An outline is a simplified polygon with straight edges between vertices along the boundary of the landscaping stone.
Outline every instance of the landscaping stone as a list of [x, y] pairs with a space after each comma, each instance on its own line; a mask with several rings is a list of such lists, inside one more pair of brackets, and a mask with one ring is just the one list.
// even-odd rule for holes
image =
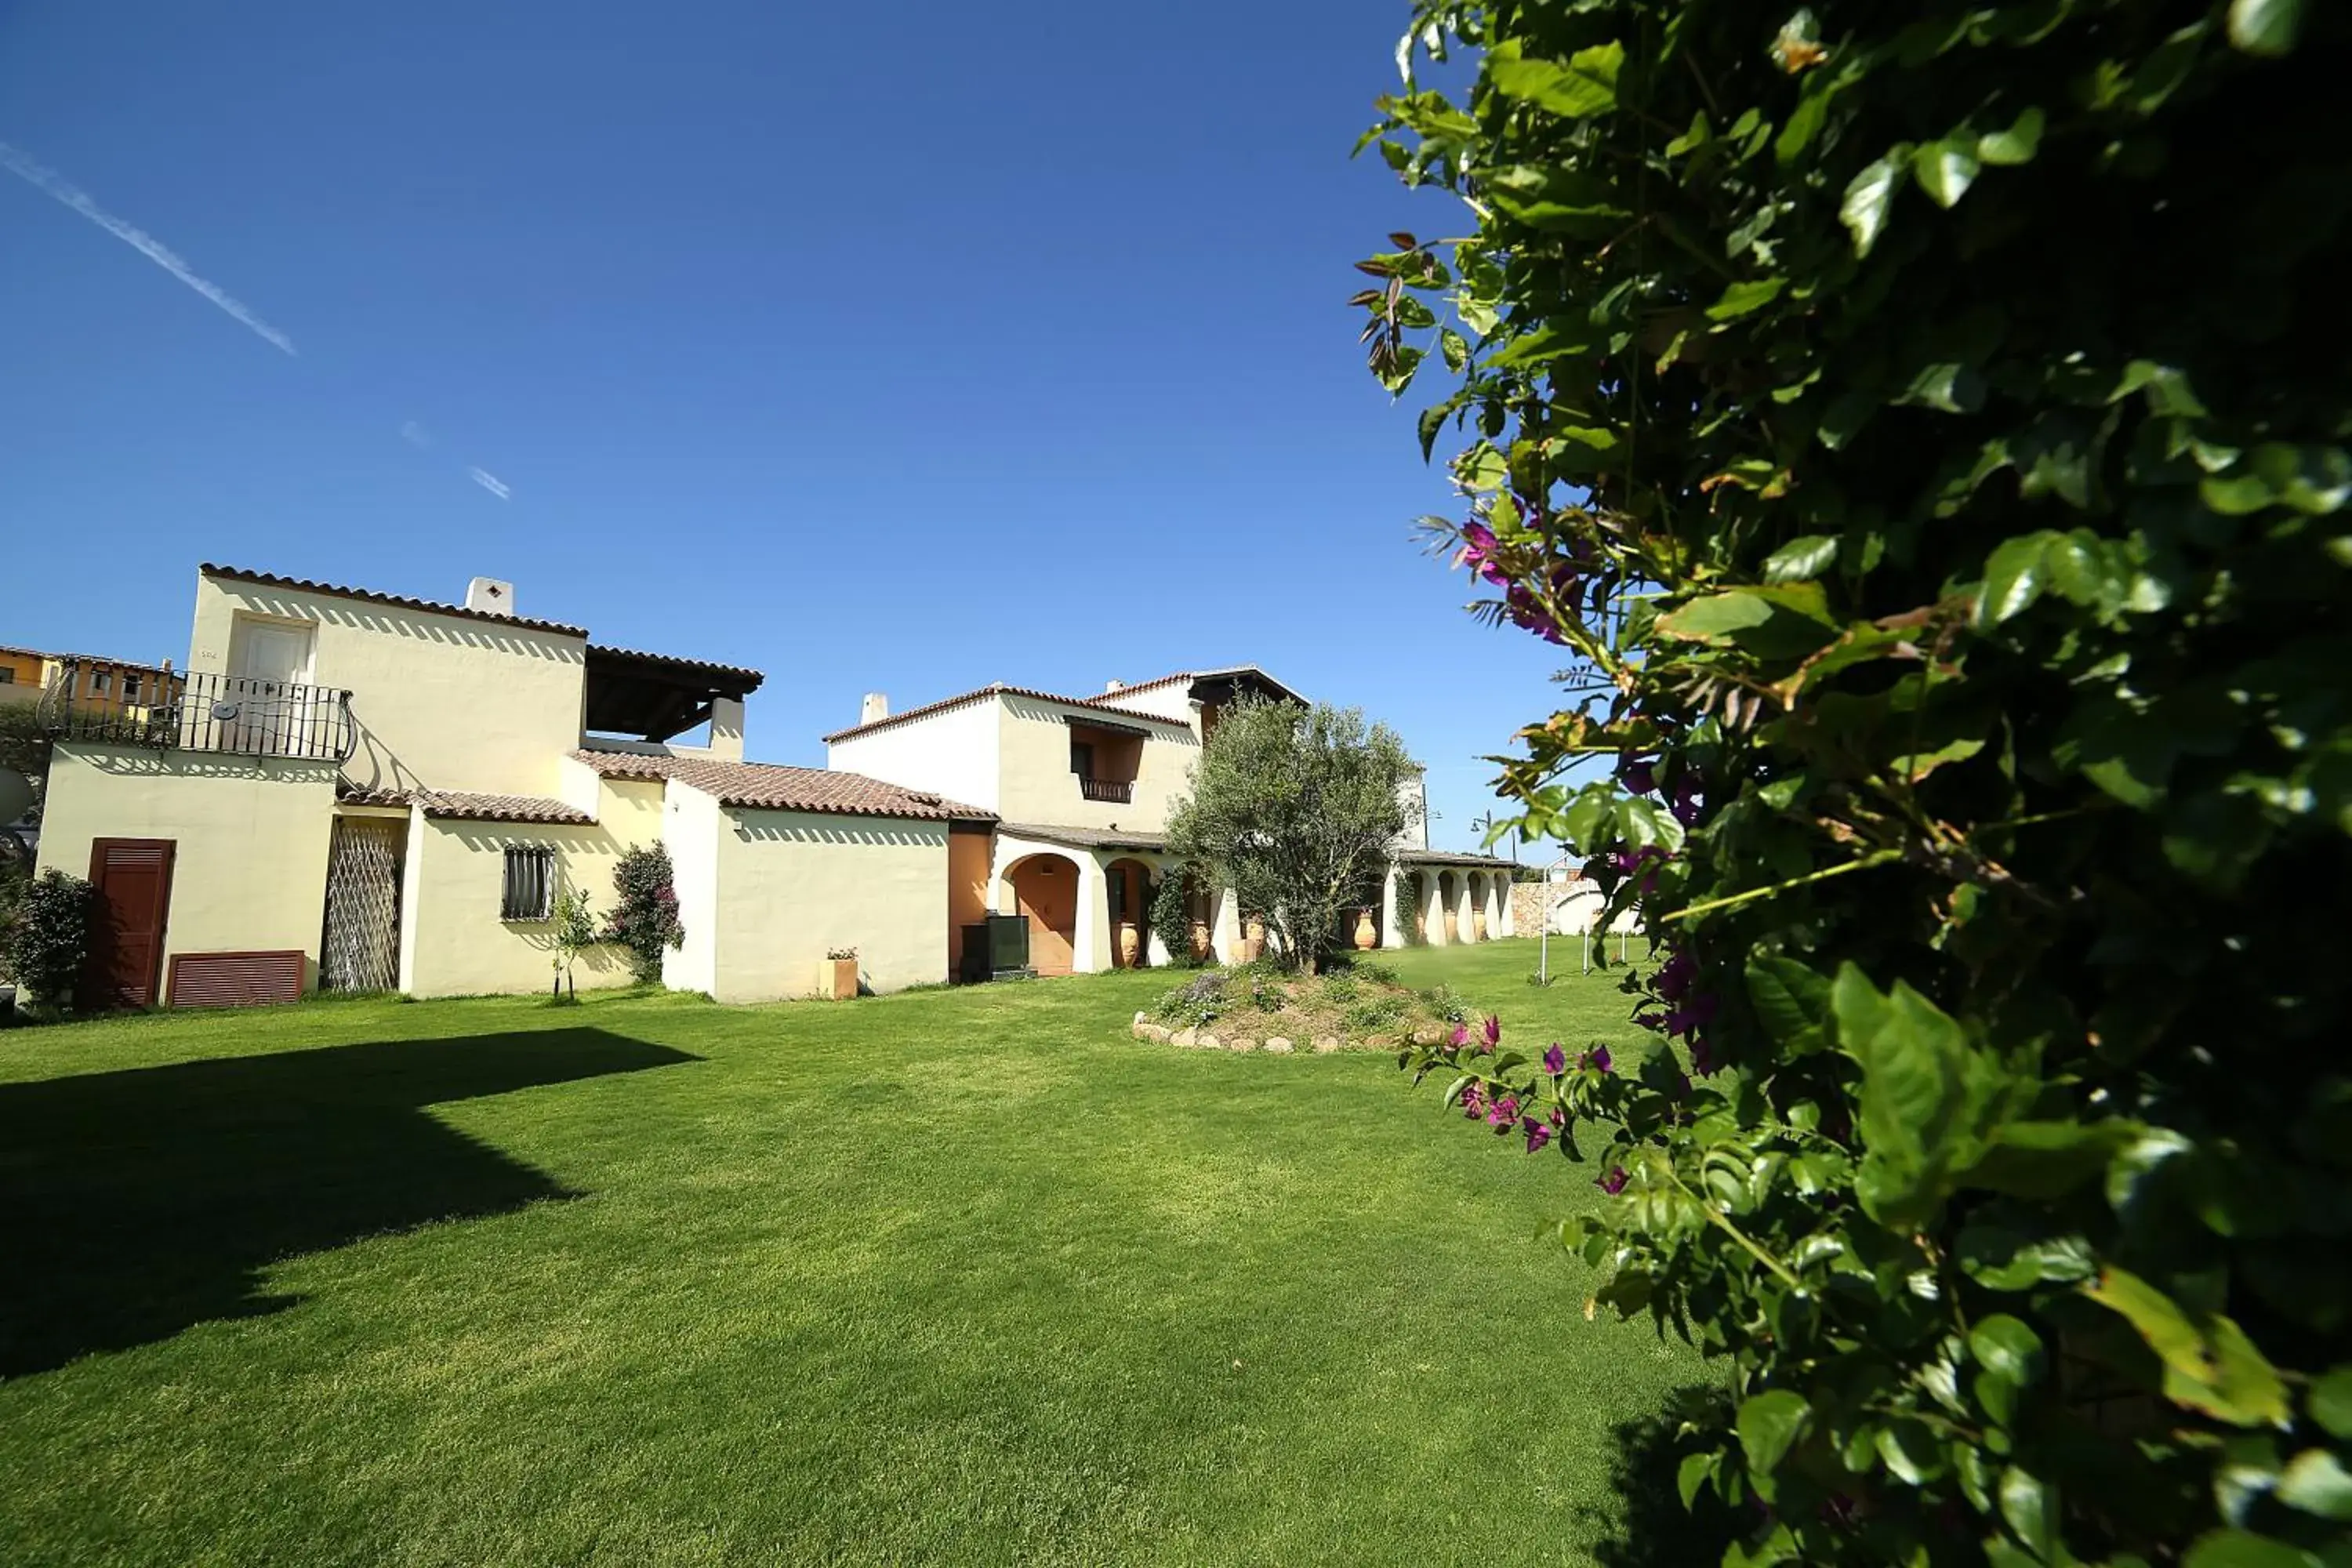
[[1227, 1048], [1235, 1052], [1244, 1053], [1258, 1050], [1260, 1042], [1253, 1037], [1240, 1036], [1226, 1042]]
[[1314, 1037], [1312, 1042], [1313, 1049], [1318, 1054], [1331, 1054], [1339, 1050], [1340, 1045], [1339, 1037], [1333, 1035], [1321, 1035]]
[[1195, 1029], [1188, 1027], [1176, 1030], [1171, 1035], [1169, 1043], [1176, 1047], [1189, 1048], [1196, 1047], [1200, 1043], [1198, 1033]]
[[1202, 1030], [1197, 1032], [1195, 1042], [1199, 1048], [1213, 1050], [1223, 1048], [1224, 1042], [1220, 1037], [1212, 1032]]
[[1440, 1026], [1416, 1026], [1410, 1034], [1411, 1043], [1416, 1046], [1433, 1046], [1443, 1044], [1447, 1037], [1447, 1032]]
[[1170, 1041], [1172, 1032], [1166, 1026], [1149, 1022], [1139, 1022], [1134, 1026], [1133, 1032], [1139, 1038], [1157, 1043], [1166, 1043]]
[[1294, 1049], [1293, 1044], [1289, 1039], [1278, 1037], [1266, 1038], [1262, 1048], [1268, 1053], [1278, 1054], [1291, 1054]]

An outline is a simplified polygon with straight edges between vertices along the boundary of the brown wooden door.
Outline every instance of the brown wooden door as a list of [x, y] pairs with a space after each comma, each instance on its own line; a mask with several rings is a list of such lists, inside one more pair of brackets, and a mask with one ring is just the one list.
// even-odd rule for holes
[[1050, 855], [1039, 855], [1015, 868], [1010, 879], [1020, 912], [1027, 916], [1031, 924], [1030, 965], [1040, 975], [1066, 975], [1072, 973], [1076, 908], [1076, 867], [1070, 862]]
[[153, 1006], [159, 1000], [158, 986], [176, 841], [161, 839], [99, 838], [92, 843], [90, 879], [100, 897], [80, 1005], [87, 1008]]

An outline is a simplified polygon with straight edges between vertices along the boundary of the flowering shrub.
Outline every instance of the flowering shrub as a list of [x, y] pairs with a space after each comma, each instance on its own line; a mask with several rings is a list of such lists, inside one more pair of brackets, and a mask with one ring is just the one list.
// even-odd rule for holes
[[[1498, 1142], [1583, 1158], [1607, 1201], [1563, 1235], [1603, 1276], [1593, 1304], [1643, 1315], [1729, 1363], [1736, 1418], [1682, 1458], [1679, 1483], [1753, 1520], [1727, 1563], [2281, 1565], [2352, 1563], [2352, 1078], [2344, 1062], [2352, 974], [2336, 950], [2352, 923], [2351, 433], [2352, 174], [2332, 77], [2352, 16], [2295, 0], [2063, 0], [1981, 7], [1423, 0], [1401, 55], [1409, 77], [1368, 139], [1406, 182], [1463, 197], [1466, 237], [1427, 244], [1406, 233], [1362, 264], [1372, 371], [1396, 392], [1440, 364], [1453, 380], [1419, 424], [1425, 451], [1452, 426], [1465, 515], [1433, 523], [1488, 594], [1478, 612], [1566, 650], [1568, 698], [1503, 766], [1523, 833], [1572, 844], [1616, 911], [1638, 906], [1653, 953], [1629, 978], [1636, 1017], [1668, 1044], [1634, 1071], [1565, 1043], [1528, 1060], [1485, 1029], [1405, 1056]], [[1477, 70], [1459, 102], [1412, 78], [1421, 58], [1471, 52]]]
[[663, 950], [681, 947], [685, 932], [673, 884], [673, 866], [666, 847], [659, 844], [625, 849], [617, 861], [614, 877], [616, 902], [604, 931], [604, 939], [627, 949], [634, 979], [640, 984], [657, 983], [661, 979]]

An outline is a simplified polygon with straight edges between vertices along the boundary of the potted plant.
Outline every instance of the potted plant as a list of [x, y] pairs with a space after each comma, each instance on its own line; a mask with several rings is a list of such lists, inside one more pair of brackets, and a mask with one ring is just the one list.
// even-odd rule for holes
[[853, 946], [829, 949], [820, 979], [821, 994], [834, 1000], [852, 999], [859, 994], [858, 951]]

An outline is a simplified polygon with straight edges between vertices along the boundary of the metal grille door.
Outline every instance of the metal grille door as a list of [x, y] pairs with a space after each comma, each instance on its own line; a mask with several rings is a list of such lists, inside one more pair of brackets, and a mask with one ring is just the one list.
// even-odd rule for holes
[[389, 991], [397, 984], [399, 898], [405, 822], [341, 816], [335, 820], [328, 872], [325, 921], [320, 965], [321, 988], [349, 991]]

